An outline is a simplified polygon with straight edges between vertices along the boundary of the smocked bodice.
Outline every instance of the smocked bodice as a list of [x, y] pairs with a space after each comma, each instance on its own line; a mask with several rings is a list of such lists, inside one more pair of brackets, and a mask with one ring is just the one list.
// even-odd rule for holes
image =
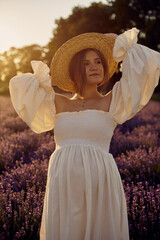
[[113, 132], [116, 126], [116, 124], [112, 118], [111, 117], [109, 112], [105, 112], [100, 110], [95, 110], [91, 109], [93, 110], [87, 110], [76, 112], [66, 112], [60, 113], [56, 115], [54, 132], [54, 136], [57, 148], [65, 145], [74, 144], [88, 144], [96, 146], [102, 148], [107, 151], [109, 151], [110, 142], [113, 134]]

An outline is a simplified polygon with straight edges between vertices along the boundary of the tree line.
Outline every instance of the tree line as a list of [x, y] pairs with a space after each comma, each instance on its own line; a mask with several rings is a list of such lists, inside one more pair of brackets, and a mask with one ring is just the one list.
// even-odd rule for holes
[[0, 80], [9, 82], [10, 78], [20, 73], [30, 72], [32, 71], [30, 63], [31, 60], [39, 60], [45, 62], [50, 66], [51, 59], [58, 48], [67, 40], [79, 34], [87, 32], [93, 32], [106, 33], [113, 32], [119, 34], [128, 29], [136, 26], [140, 31], [138, 42], [147, 46], [157, 51], [160, 51], [160, 29], [159, 25], [160, 21], [160, 0], [107, 0], [106, 4], [100, 3], [93, 3], [88, 7], [77, 6], [72, 9], [72, 13], [66, 18], [62, 18], [55, 20], [56, 28], [54, 28], [52, 37], [46, 46], [42, 46], [35, 44], [18, 48], [12, 47], [7, 51], [0, 55]]

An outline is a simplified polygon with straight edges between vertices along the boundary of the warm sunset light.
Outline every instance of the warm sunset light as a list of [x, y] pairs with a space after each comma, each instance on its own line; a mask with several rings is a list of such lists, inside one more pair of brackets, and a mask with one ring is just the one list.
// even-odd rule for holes
[[160, 1], [126, 0], [0, 0], [0, 240], [83, 240], [100, 240], [104, 239], [113, 240], [152, 240], [160, 239], [160, 84], [160, 10]]
[[9, 48], [13, 46], [16, 47], [22, 47], [25, 45], [35, 44], [46, 45], [52, 36], [52, 32], [55, 26], [55, 19], [59, 19], [61, 17], [66, 17], [70, 15], [72, 11], [72, 8], [78, 5], [89, 6], [93, 2], [101, 2], [105, 3], [108, 1], [104, 0], [99, 1], [97, 0], [65, 0], [67, 1], [61, 0], [57, 1], [53, 0], [33, 0], [35, 1], [30, 0], [26, 1], [17, 0], [11, 1], [13, 0], [0, 0], [0, 31], [1, 35], [0, 42], [0, 53], [9, 50]]
[[0, 32], [3, 33], [3, 34], [0, 41], [0, 52], [7, 50], [9, 50], [7, 49], [14, 45], [17, 46], [19, 45], [19, 47], [22, 43], [20, 36], [18, 38], [15, 30], [16, 29], [13, 29], [10, 23], [4, 22], [6, 23], [0, 23]]

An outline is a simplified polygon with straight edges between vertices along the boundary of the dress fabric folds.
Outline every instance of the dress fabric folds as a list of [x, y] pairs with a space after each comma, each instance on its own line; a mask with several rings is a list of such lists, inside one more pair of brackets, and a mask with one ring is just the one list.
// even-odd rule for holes
[[51, 81], [47, 65], [39, 61], [31, 61], [34, 74], [28, 73], [14, 77], [10, 80], [9, 87], [11, 99], [13, 105], [17, 113], [35, 133], [39, 133], [50, 130], [54, 128], [54, 137], [56, 145], [55, 150], [50, 157], [48, 169], [46, 189], [40, 231], [40, 240], [129, 240], [129, 232], [126, 200], [121, 178], [117, 166], [113, 157], [109, 152], [110, 142], [117, 124], [121, 124], [130, 119], [147, 104], [151, 97], [155, 88], [158, 84], [160, 73], [160, 54], [157, 52], [137, 43], [137, 35], [139, 31], [135, 28], [120, 34], [116, 39], [113, 51], [113, 56], [117, 62], [123, 61], [122, 66], [122, 78], [113, 86], [111, 104], [108, 112], [97, 109], [89, 109], [81, 111], [56, 113], [54, 102], [55, 93], [51, 85]]

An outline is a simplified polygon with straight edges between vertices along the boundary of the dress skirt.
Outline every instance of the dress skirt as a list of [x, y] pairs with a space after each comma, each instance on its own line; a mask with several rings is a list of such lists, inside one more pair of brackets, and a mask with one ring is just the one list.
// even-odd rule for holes
[[42, 219], [40, 233], [40, 240], [121, 240], [129, 240], [128, 223], [126, 201], [121, 178], [113, 156], [109, 153], [97, 146], [82, 144], [69, 144], [56, 149], [55, 152], [50, 157], [47, 180]]

